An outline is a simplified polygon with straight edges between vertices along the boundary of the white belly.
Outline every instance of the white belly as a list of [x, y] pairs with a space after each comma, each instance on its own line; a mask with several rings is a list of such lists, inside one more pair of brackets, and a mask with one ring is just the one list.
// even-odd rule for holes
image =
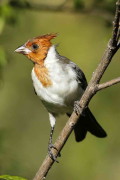
[[37, 94], [39, 96], [43, 103], [45, 105], [49, 112], [60, 113], [68, 113], [72, 112], [73, 108], [74, 101], [79, 99], [81, 96], [83, 92], [83, 91], [78, 84], [77, 80], [76, 82], [76, 77], [75, 72], [73, 72], [71, 68], [70, 70], [69, 68], [65, 71], [60, 68], [55, 68], [54, 66], [54, 72], [53, 74], [53, 69], [50, 69], [49, 75], [52, 80], [52, 85], [48, 87], [44, 87], [37, 77], [34, 71], [34, 69], [33, 67], [32, 74], [32, 78], [34, 87]]

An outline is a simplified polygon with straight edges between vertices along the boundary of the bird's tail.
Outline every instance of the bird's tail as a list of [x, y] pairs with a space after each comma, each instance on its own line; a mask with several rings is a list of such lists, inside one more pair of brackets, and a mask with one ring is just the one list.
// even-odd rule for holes
[[99, 124], [96, 120], [95, 118], [89, 109], [90, 108], [85, 109], [84, 114], [84, 115], [80, 117], [77, 123], [74, 128], [75, 138], [77, 142], [79, 142], [83, 140], [86, 136], [88, 130], [91, 134], [92, 134], [96, 136], [96, 137], [103, 138], [107, 136], [106, 132], [104, 130]]

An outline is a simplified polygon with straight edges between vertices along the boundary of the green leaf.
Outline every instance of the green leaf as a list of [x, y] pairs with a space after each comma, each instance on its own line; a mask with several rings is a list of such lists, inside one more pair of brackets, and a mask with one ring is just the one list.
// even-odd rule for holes
[[1, 177], [0, 175], [0, 180], [28, 180], [26, 179], [21, 177], [15, 176], [6, 175], [2, 175]]

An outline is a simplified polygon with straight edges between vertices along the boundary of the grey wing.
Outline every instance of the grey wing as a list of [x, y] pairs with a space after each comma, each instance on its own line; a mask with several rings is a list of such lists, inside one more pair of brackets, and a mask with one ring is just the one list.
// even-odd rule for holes
[[67, 57], [59, 55], [58, 51], [57, 54], [57, 58], [63, 61], [60, 62], [64, 63], [63, 62], [66, 64], [70, 64], [70, 65], [76, 73], [77, 75], [77, 80], [81, 87], [85, 90], [87, 86], [87, 81], [85, 76], [82, 70], [74, 63], [67, 58]]
[[77, 80], [81, 87], [85, 90], [87, 86], [87, 81], [85, 76], [83, 72], [75, 63], [72, 62], [70, 63], [72, 67], [75, 71], [77, 75]]

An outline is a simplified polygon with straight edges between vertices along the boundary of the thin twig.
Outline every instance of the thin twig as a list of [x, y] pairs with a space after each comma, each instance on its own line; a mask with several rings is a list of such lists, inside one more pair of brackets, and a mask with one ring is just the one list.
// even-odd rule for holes
[[120, 77], [113, 79], [107, 82], [100, 84], [97, 85], [97, 91], [107, 88], [118, 83], [120, 83]]
[[[54, 148], [52, 152], [56, 157], [60, 152], [65, 144], [71, 133], [74, 128], [74, 127], [82, 113], [85, 108], [89, 103], [92, 98], [97, 92], [98, 91], [97, 86], [99, 83], [104, 73], [112, 59], [114, 55], [117, 51], [119, 48], [118, 42], [116, 42], [117, 37], [119, 36], [119, 32], [118, 30], [119, 26], [120, 10], [120, 0], [118, 0], [116, 4], [116, 10], [113, 27], [113, 32], [112, 37], [109, 42], [108, 46], [105, 51], [101, 61], [100, 62], [91, 79], [83, 95], [80, 100], [80, 104], [81, 110], [80, 114], [76, 115], [76, 114], [74, 111], [59, 136], [54, 145], [57, 149], [58, 150], [57, 152]], [[41, 180], [45, 179], [46, 176], [52, 166], [54, 162], [49, 156], [46, 156], [46, 157], [33, 180]], [[107, 82], [100, 85], [99, 88], [102, 86], [106, 87], [108, 82]], [[115, 84], [115, 79], [113, 84], [112, 81], [111, 83], [112, 79], [111, 81], [109, 81], [110, 86], [114, 84]], [[102, 87], [101, 89], [103, 89]]]

